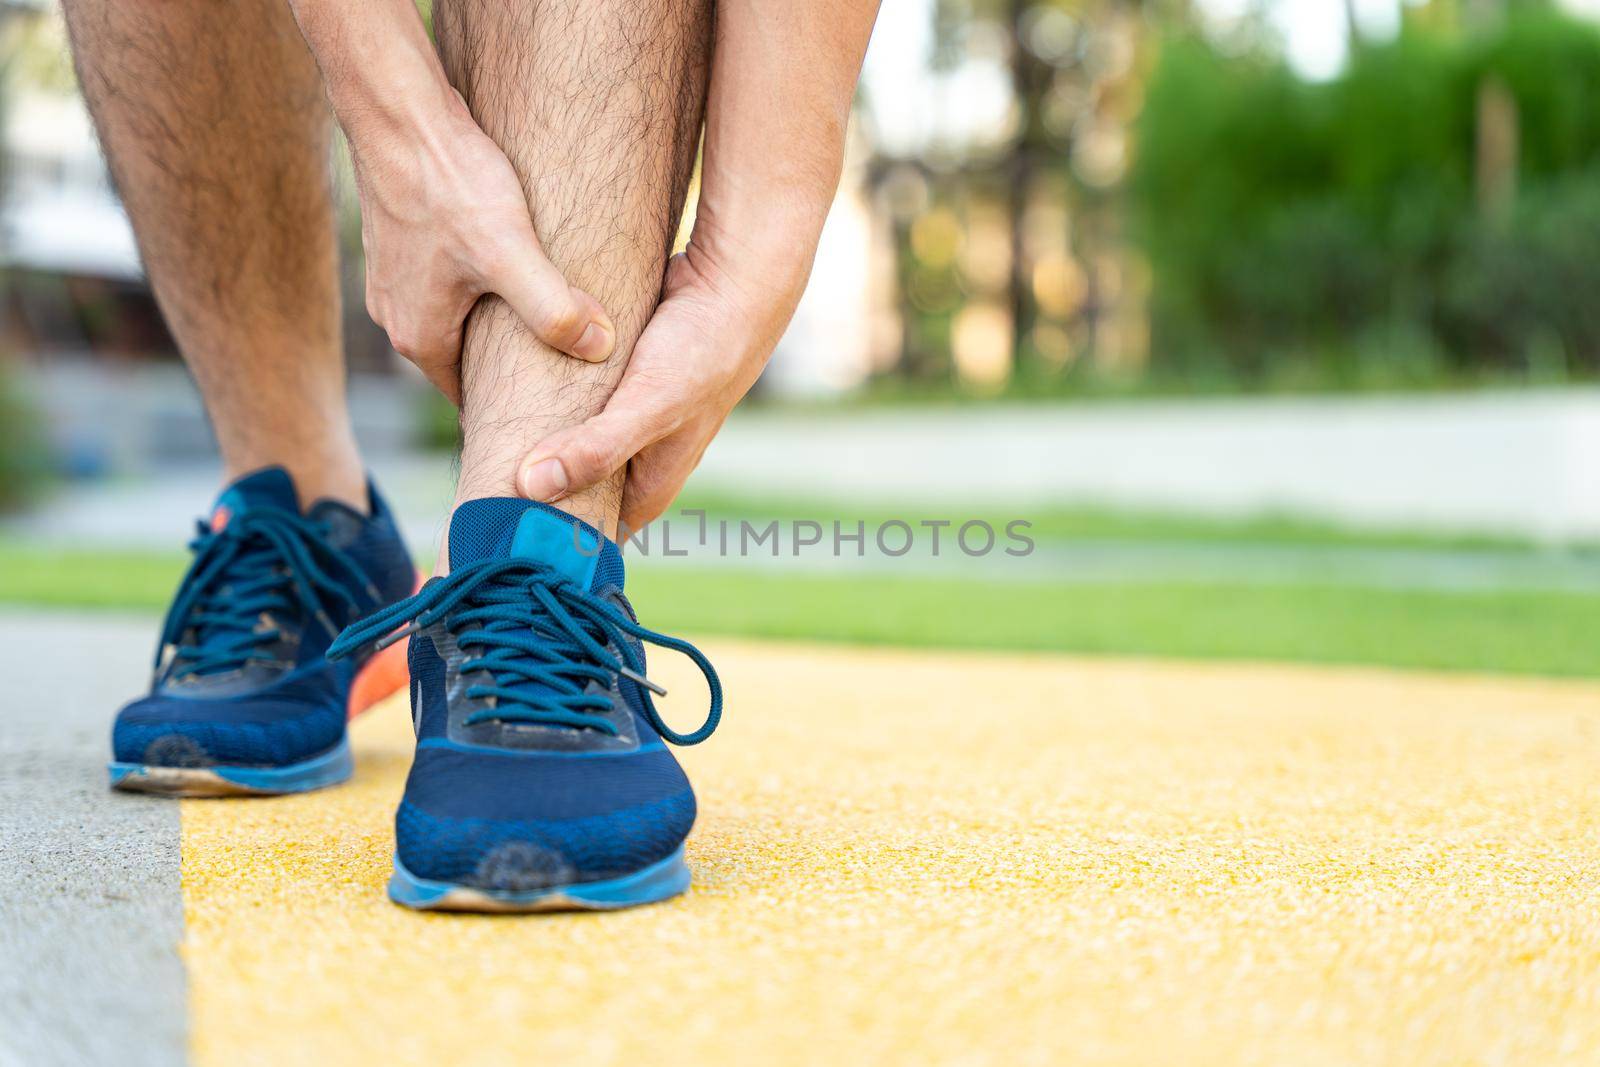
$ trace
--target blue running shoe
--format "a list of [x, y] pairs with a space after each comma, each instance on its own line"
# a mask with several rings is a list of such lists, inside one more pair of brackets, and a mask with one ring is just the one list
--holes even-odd
[[[352, 627], [334, 644], [332, 656], [409, 634], [413, 713], [419, 743], [396, 820], [396, 859], [389, 897], [411, 908], [506, 912], [619, 908], [657, 901], [679, 894], [690, 884], [682, 846], [696, 815], [695, 798], [686, 776], [665, 743], [696, 744], [714, 732], [722, 706], [721, 684], [706, 657], [690, 644], [639, 626], [623, 593], [624, 570], [618, 546], [586, 524], [546, 505], [503, 498], [464, 502], [452, 517], [448, 545], [451, 574], [430, 581], [416, 596]], [[645, 677], [643, 640], [683, 653], [702, 670], [711, 693], [708, 719], [691, 734], [678, 734], [662, 721], [648, 691], [663, 692]]]
[[329, 499], [318, 502], [302, 515], [293, 481], [285, 470], [275, 466], [244, 476], [226, 489], [190, 547], [195, 555], [164, 623], [150, 694], [122, 708], [114, 725], [110, 784], [119, 789], [185, 796], [271, 795], [309, 790], [344, 781], [353, 769], [345, 731], [349, 699], [364, 657], [332, 664], [326, 650], [343, 627], [414, 592], [415, 570], [389, 510], [374, 489], [370, 489], [370, 517]]

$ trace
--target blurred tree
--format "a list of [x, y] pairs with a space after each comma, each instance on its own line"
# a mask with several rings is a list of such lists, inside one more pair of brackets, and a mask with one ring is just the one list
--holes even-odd
[[[929, 380], [948, 375], [987, 389], [995, 386], [994, 345], [1003, 341], [998, 377], [1043, 382], [1059, 378], [1077, 361], [1113, 366], [1143, 359], [1142, 267], [1128, 267], [1121, 182], [1127, 164], [1128, 128], [1142, 97], [1146, 24], [1136, 0], [938, 0], [934, 25], [933, 78], [954, 84], [990, 63], [1011, 90], [1007, 117], [997, 127], [966, 131], [947, 115], [932, 115], [933, 136], [911, 158], [883, 153], [869, 171], [880, 202], [889, 212], [905, 321], [903, 358], [892, 370], [904, 378]], [[954, 256], [947, 243], [918, 240], [934, 230], [946, 233], [955, 220]], [[910, 183], [912, 174], [923, 195], [915, 207], [895, 191]], [[1007, 248], [994, 271], [996, 226]], [[1167, 0], [1173, 10], [1186, 11], [1186, 0]]]
[[[1010, 35], [1009, 50], [1017, 132], [1007, 162], [1007, 219], [1012, 255], [1007, 296], [1014, 339], [1031, 338], [1035, 322], [1035, 301], [1031, 290], [1035, 260], [1027, 233], [1028, 213], [1040, 157], [1049, 147], [1042, 120], [1043, 100], [1050, 82], [1051, 73], [1026, 38], [1037, 7], [1031, 0], [1006, 0], [1006, 24]], [[1013, 342], [1018, 362], [1026, 360], [1027, 345]]]
[[[48, 466], [41, 424], [19, 383], [14, 353], [0, 347], [0, 511], [8, 510], [24, 502], [43, 480]], [[19, 42], [33, 33], [34, 20], [11, 16], [18, 14], [0, 9], [0, 112], [0, 146], [8, 144], [5, 136], [9, 108], [11, 79], [16, 76], [26, 50], [19, 48]], [[8, 189], [8, 153], [0, 147], [0, 196]], [[11, 279], [8, 270], [0, 272], [0, 308], [7, 305]]]
[[1378, 384], [1452, 376], [1600, 373], [1600, 340], [1591, 327], [1588, 295], [1600, 280], [1599, 201], [1585, 192], [1600, 170], [1600, 29], [1540, 4], [1512, 5], [1495, 17], [1460, 18], [1437, 1], [1418, 11], [1395, 41], [1365, 43], [1341, 75], [1327, 83], [1307, 83], [1263, 49], [1230, 55], [1189, 34], [1162, 46], [1138, 128], [1139, 148], [1131, 184], [1139, 241], [1153, 262], [1153, 358], [1156, 371], [1188, 382], [1216, 376], [1249, 384]]

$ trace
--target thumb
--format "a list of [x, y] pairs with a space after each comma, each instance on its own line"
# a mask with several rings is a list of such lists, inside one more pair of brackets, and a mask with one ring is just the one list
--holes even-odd
[[496, 257], [493, 268], [484, 273], [483, 288], [502, 297], [536, 336], [549, 347], [589, 362], [603, 362], [614, 350], [616, 331], [602, 305], [588, 293], [569, 284], [558, 268], [546, 257], [531, 227], [511, 241], [510, 250]]
[[625, 378], [604, 409], [583, 423], [556, 432], [538, 443], [521, 464], [517, 479], [518, 492], [525, 498], [550, 503], [599, 483], [624, 467], [634, 455], [660, 438], [664, 412], [647, 392]]

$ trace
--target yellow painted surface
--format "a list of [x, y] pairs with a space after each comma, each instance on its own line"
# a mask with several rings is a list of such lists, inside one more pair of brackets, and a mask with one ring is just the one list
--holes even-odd
[[[410, 725], [401, 699], [357, 723], [358, 780], [328, 793], [266, 801], [183, 801], [184, 884], [194, 1053], [200, 1065], [279, 1064], [1042, 1064], [1537, 1064], [1600, 1061], [1600, 686], [1280, 667], [1221, 666], [720, 643], [707, 647], [726, 678], [731, 703], [723, 732], [685, 757], [703, 807], [689, 852], [696, 888], [671, 904], [610, 915], [479, 917], [414, 915], [385, 901], [393, 812], [409, 757]], [[685, 725], [694, 709], [675, 695], [668, 716]]]

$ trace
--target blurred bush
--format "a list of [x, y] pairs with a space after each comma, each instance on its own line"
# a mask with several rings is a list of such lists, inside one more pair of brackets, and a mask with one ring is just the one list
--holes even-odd
[[1308, 84], [1267, 54], [1229, 55], [1193, 35], [1165, 44], [1150, 78], [1129, 187], [1137, 238], [1151, 262], [1151, 372], [1159, 377], [1265, 386], [1382, 386], [1493, 378], [1560, 379], [1600, 375], [1600, 312], [1591, 295], [1600, 289], [1600, 28], [1543, 7], [1515, 7], [1495, 26], [1467, 36], [1410, 24], [1393, 42], [1360, 46], [1343, 74], [1331, 82]]
[[431, 387], [419, 392], [418, 407], [418, 446], [429, 450], [453, 452], [459, 450], [461, 443], [459, 410], [443, 395]]
[[47, 475], [49, 466], [40, 420], [17, 383], [16, 376], [4, 359], [0, 359], [0, 511], [11, 509], [25, 502], [41, 486]]

